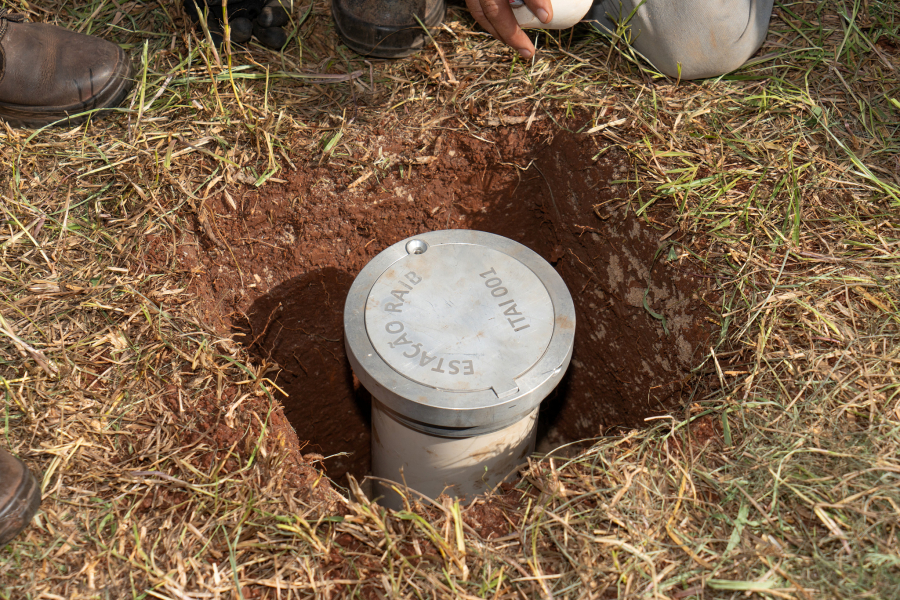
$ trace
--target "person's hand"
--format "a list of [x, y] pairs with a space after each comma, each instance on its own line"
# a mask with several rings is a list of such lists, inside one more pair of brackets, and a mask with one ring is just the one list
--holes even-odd
[[[530, 39], [519, 26], [511, 8], [509, 0], [465, 0], [468, 8], [477, 22], [492, 35], [518, 51], [523, 58], [530, 58], [535, 54], [535, 49]], [[551, 0], [524, 0], [529, 10], [543, 23], [549, 23], [553, 15]]]

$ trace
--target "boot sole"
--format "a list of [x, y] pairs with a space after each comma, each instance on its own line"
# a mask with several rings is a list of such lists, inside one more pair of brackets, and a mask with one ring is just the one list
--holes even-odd
[[120, 51], [122, 59], [116, 72], [102, 90], [86, 101], [68, 106], [58, 107], [37, 107], [9, 104], [0, 102], [0, 120], [7, 122], [10, 126], [24, 128], [39, 128], [54, 123], [60, 126], [73, 126], [83, 123], [89, 118], [98, 116], [103, 113], [94, 113], [87, 115], [79, 114], [89, 110], [114, 108], [122, 102], [131, 90], [133, 83], [133, 71], [130, 61], [124, 51]]
[[25, 475], [9, 504], [0, 513], [0, 548], [2, 548], [25, 528], [33, 518], [39, 508], [41, 500], [41, 491], [36, 479], [26, 467]]
[[[417, 23], [407, 27], [389, 26], [381, 26], [369, 23], [340, 12], [337, 0], [332, 1], [332, 12], [335, 22], [336, 29], [342, 40], [350, 49], [359, 54], [379, 58], [399, 58], [408, 56], [423, 49], [429, 40], [426, 34]], [[426, 14], [422, 21], [426, 27], [435, 27], [443, 21], [446, 11], [446, 2], [435, 2], [431, 12]]]

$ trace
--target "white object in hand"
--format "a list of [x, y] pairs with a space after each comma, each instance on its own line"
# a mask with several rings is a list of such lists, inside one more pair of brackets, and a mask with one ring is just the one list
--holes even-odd
[[529, 9], [522, 0], [511, 0], [510, 4], [520, 28], [565, 29], [572, 27], [583, 19], [591, 8], [592, 0], [554, 0], [553, 5], [553, 17], [549, 23], [542, 23]]

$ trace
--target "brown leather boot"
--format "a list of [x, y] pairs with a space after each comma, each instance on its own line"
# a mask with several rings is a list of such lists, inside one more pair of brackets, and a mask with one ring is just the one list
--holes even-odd
[[39, 127], [65, 118], [61, 124], [74, 125], [87, 119], [88, 115], [66, 118], [93, 109], [117, 106], [126, 96], [132, 84], [130, 61], [123, 50], [115, 44], [96, 37], [79, 34], [52, 25], [24, 22], [23, 15], [9, 13], [7, 9], [0, 7], [0, 118], [13, 126]]
[[38, 510], [41, 498], [39, 485], [23, 462], [0, 448], [0, 549], [4, 546], [26, 527]]

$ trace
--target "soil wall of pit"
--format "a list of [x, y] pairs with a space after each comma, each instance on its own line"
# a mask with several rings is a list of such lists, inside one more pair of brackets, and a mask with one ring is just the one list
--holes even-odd
[[647, 225], [626, 209], [628, 163], [623, 151], [602, 147], [596, 138], [555, 128], [539, 127], [513, 127], [472, 133], [450, 130], [427, 131], [405, 140], [378, 132], [365, 147], [349, 148], [350, 155], [280, 174], [286, 181], [209, 200], [215, 235], [198, 224], [202, 244], [183, 248], [181, 259], [198, 273], [193, 282], [205, 320], [221, 331], [231, 333], [260, 357], [277, 365], [276, 383], [283, 392], [284, 413], [304, 445], [302, 452], [322, 455], [329, 475], [340, 484], [346, 472], [362, 478], [369, 470], [370, 398], [350, 371], [343, 346], [342, 315], [345, 296], [357, 272], [380, 251], [399, 240], [427, 231], [456, 228], [478, 229], [506, 236], [530, 247], [555, 266], [569, 288], [576, 305], [577, 333], [571, 366], [561, 385], [543, 404], [538, 431], [544, 447], [600, 435], [612, 428], [643, 426], [647, 417], [666, 413], [684, 401], [692, 368], [710, 333], [708, 311], [700, 295], [708, 280], [693, 276], [685, 263], [670, 259], [669, 246], [682, 235], [658, 214]]

